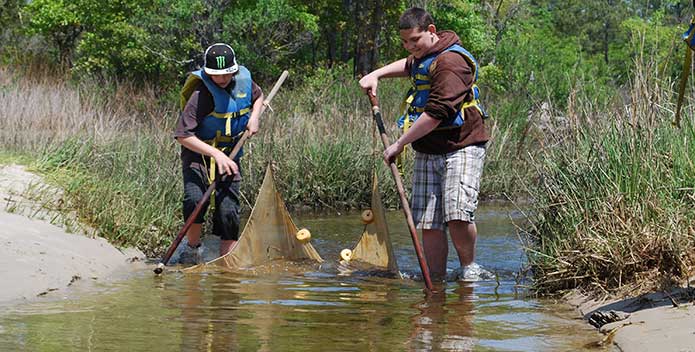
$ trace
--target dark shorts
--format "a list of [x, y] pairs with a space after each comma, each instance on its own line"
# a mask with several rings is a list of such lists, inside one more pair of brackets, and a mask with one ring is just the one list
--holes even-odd
[[[218, 181], [215, 189], [214, 196], [215, 205], [213, 215], [213, 234], [220, 236], [222, 240], [238, 240], [239, 236], [239, 221], [240, 201], [239, 195], [240, 181], [224, 180], [226, 181]], [[184, 221], [188, 218], [193, 211], [207, 189], [209, 185], [207, 177], [200, 169], [191, 167], [192, 168], [183, 168], [184, 193], [183, 206]], [[204, 223], [206, 212], [209, 204], [208, 200], [194, 222], [200, 224]]]

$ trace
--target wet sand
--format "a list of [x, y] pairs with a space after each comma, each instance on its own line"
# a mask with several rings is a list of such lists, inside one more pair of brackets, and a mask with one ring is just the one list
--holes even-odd
[[[613, 312], [624, 319], [603, 325], [599, 329], [606, 337], [604, 341], [606, 345], [612, 345], [619, 351], [629, 352], [650, 351], [667, 351], [690, 352], [695, 351], [695, 288], [675, 288], [668, 292], [657, 292], [619, 300], [607, 301], [599, 301], [591, 299], [577, 291], [567, 297], [570, 303], [575, 306], [587, 323], [596, 311]], [[693, 283], [691, 278], [691, 287]]]
[[[60, 201], [61, 191], [43, 191], [39, 194], [49, 194], [55, 198], [47, 200], [42, 196], [43, 205], [33, 201], [27, 194], [39, 187], [46, 187], [38, 176], [27, 172], [20, 165], [0, 166], [0, 257], [0, 280], [3, 284], [0, 293], [0, 304], [17, 304], [42, 297], [52, 296], [73, 285], [79, 285], [85, 282], [108, 281], [134, 269], [137, 264], [133, 263], [145, 258], [141, 252], [133, 249], [119, 250], [102, 238], [70, 233], [63, 227], [59, 227], [48, 222], [68, 223], [46, 205], [45, 201]], [[69, 226], [82, 231], [81, 227]]]

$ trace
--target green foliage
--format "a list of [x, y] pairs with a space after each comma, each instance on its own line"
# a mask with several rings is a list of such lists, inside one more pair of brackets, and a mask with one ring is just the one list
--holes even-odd
[[128, 0], [104, 2], [92, 0], [80, 0], [69, 2], [61, 0], [41, 0], [32, 2], [24, 8], [30, 19], [29, 33], [40, 34], [49, 39], [59, 53], [60, 60], [74, 65], [73, 72], [79, 76], [94, 76], [142, 81], [162, 80], [173, 83], [184, 72], [190, 70], [195, 62], [200, 63], [204, 47], [215, 42], [230, 42], [237, 51], [241, 62], [246, 63], [263, 79], [277, 76], [283, 68], [296, 66], [296, 55], [306, 48], [318, 31], [317, 17], [306, 11], [305, 6], [293, 5], [284, 0], [269, 0], [252, 3], [235, 1], [226, 8], [198, 0], [161, 0], [154, 2], [139, 0]]
[[581, 68], [581, 48], [577, 42], [560, 37], [553, 31], [547, 17], [542, 12], [534, 18], [511, 26], [508, 34], [501, 43], [497, 56], [499, 65], [503, 67], [509, 78], [505, 88], [507, 92], [529, 97], [536, 100], [541, 100], [549, 98], [553, 101], [562, 102], [569, 92], [570, 84], [567, 74]]
[[[657, 12], [653, 20], [644, 20], [640, 18], [633, 18], [624, 20], [621, 27], [625, 32], [628, 38], [628, 45], [616, 48], [616, 59], [625, 62], [629, 60], [633, 60], [639, 56], [645, 56], [654, 57], [659, 63], [658, 70], [667, 76], [675, 78], [678, 77], [681, 71], [682, 61], [686, 47], [680, 39], [680, 35], [687, 29], [664, 24], [663, 12]], [[616, 66], [622, 76], [628, 76], [627, 65], [620, 66]]]
[[506, 80], [505, 73], [500, 67], [492, 63], [480, 67], [479, 78], [479, 85], [483, 88], [495, 91], [503, 91], [504, 89]]
[[18, 0], [0, 0], [0, 28], [3, 28], [3, 32], [9, 28], [17, 27], [19, 23], [19, 16], [20, 8], [24, 1]]
[[[26, 4], [22, 10], [25, 24], [18, 23], [30, 35], [38, 34], [46, 38], [51, 45], [57, 62], [74, 65], [73, 72], [80, 77], [96, 76], [120, 79], [161, 82], [168, 90], [186, 73], [202, 63], [202, 50], [214, 42], [228, 42], [235, 48], [241, 62], [250, 68], [259, 82], [271, 81], [285, 68], [306, 78], [319, 66], [330, 67], [337, 63], [352, 63], [356, 73], [358, 51], [378, 47], [377, 60], [383, 63], [402, 57], [404, 52], [399, 43], [396, 23], [399, 15], [412, 2], [398, 1], [377, 7], [372, 4], [326, 0], [311, 2], [300, 0], [264, 0], [252, 2], [233, 0], [124, 0], [104, 2], [93, 0], [36, 0]], [[555, 105], [563, 106], [572, 86], [573, 76], [596, 77], [607, 84], [626, 82], [625, 62], [634, 59], [641, 49], [657, 52], [663, 59], [661, 69], [676, 77], [679, 65], [674, 61], [684, 49], [673, 41], [684, 28], [677, 26], [687, 5], [684, 0], [643, 4], [620, 0], [583, 2], [550, 0], [518, 1], [497, 3], [473, 0], [427, 2], [439, 29], [449, 29], [458, 33], [465, 47], [477, 57], [483, 66], [491, 62], [508, 77], [507, 82], [489, 83], [498, 92], [529, 93], [532, 98], [552, 99]], [[20, 3], [7, 0], [8, 6], [0, 15], [3, 22], [19, 22], [19, 16], [12, 15]], [[639, 32], [644, 45], [633, 40]], [[537, 82], [529, 85], [531, 73]], [[376, 30], [375, 38], [367, 34]]]
[[35, 33], [40, 34], [49, 39], [55, 46], [58, 51], [58, 57], [59, 61], [64, 62], [70, 59], [70, 55], [74, 48], [78, 37], [82, 31], [83, 27], [80, 15], [80, 3], [71, 1], [65, 2], [62, 0], [36, 0], [29, 3], [22, 11], [30, 18], [27, 28], [28, 33]]
[[[172, 144], [162, 143], [150, 135], [136, 134], [109, 141], [97, 141], [85, 135], [75, 135], [60, 145], [49, 147], [40, 159], [37, 166], [42, 173], [46, 174], [64, 189], [71, 206], [81, 221], [95, 228], [115, 245], [135, 246], [150, 254], [169, 243], [164, 234], [171, 234], [178, 228], [181, 215], [178, 211], [180, 193], [177, 188], [178, 184], [169, 181], [178, 176], [178, 168], [173, 166], [175, 157], [171, 150]], [[168, 156], [169, 160], [152, 163], [151, 155]]]
[[[73, 71], [79, 75], [111, 77], [138, 82], [148, 81], [162, 82], [165, 86], [174, 82], [181, 73], [181, 64], [185, 63], [189, 52], [199, 51], [198, 46], [192, 39], [192, 35], [181, 30], [190, 17], [190, 10], [196, 8], [195, 3], [186, 2], [171, 4], [166, 0], [153, 3], [139, 0], [112, 3], [108, 6], [101, 6], [92, 10], [86, 20], [90, 21], [92, 29], [84, 33], [78, 46], [77, 62]], [[102, 3], [91, 0], [83, 0], [93, 7]], [[161, 17], [151, 15], [157, 12]]]
[[[538, 202], [534, 249], [529, 258], [536, 272], [538, 288], [545, 293], [577, 287], [595, 290], [599, 286], [602, 290], [615, 292], [622, 289], [635, 294], [631, 287], [622, 287], [649, 276], [653, 281], [644, 288], [657, 290], [655, 276], [662, 275], [671, 278], [687, 277], [688, 267], [692, 263], [687, 251], [695, 244], [694, 238], [686, 234], [694, 229], [693, 217], [694, 193], [682, 185], [694, 181], [692, 175], [695, 171], [691, 157], [684, 154], [693, 148], [685, 135], [692, 135], [692, 124], [681, 131], [674, 130], [667, 121], [647, 130], [634, 129], [621, 122], [609, 121], [601, 133], [580, 134], [577, 142], [549, 151], [538, 167], [539, 176], [544, 180], [532, 191]], [[683, 166], [683, 172], [674, 165]]]
[[125, 74], [127, 79], [142, 79], [142, 74], [153, 74], [162, 70], [160, 58], [144, 50], [146, 46], [146, 34], [141, 30], [125, 23], [117, 23], [103, 27], [98, 34], [91, 32], [84, 35], [78, 47], [79, 57], [75, 70], [81, 74], [96, 74], [106, 77], [113, 77], [121, 73]]
[[438, 2], [429, 9], [434, 19], [438, 30], [452, 30], [458, 34], [464, 47], [472, 53], [477, 58], [489, 56], [494, 48], [493, 28], [489, 27], [479, 12], [478, 1], [472, 0], [453, 0], [455, 1]]
[[25, 51], [18, 50], [21, 43], [25, 48], [25, 43], [22, 43], [23, 35], [21, 33], [24, 29], [20, 21], [21, 17], [20, 11], [22, 6], [24, 5], [24, 1], [20, 0], [0, 0], [0, 63], [9, 63], [13, 58], [13, 56], [17, 56], [16, 53]]
[[70, 2], [66, 3], [61, 0], [37, 0], [31, 2], [24, 8], [25, 12], [31, 16], [29, 23], [28, 29], [30, 33], [38, 33], [50, 35], [60, 35], [59, 33], [65, 32], [80, 26], [80, 18], [78, 12], [79, 4], [75, 2]]
[[283, 69], [296, 67], [293, 56], [299, 53], [307, 47], [318, 32], [317, 17], [307, 12], [306, 6], [292, 6], [288, 0], [259, 0], [252, 6], [242, 6], [226, 13], [224, 17], [224, 30], [222, 37], [229, 41], [235, 49], [240, 60], [254, 72], [258, 72], [263, 80], [275, 77], [281, 73]]
[[606, 62], [611, 59], [609, 44], [624, 41], [624, 33], [619, 32], [620, 21], [629, 15], [629, 2], [622, 0], [591, 0], [579, 2], [558, 0], [560, 1], [549, 1], [553, 9], [553, 20], [556, 30], [566, 36], [576, 38], [581, 44], [584, 50], [591, 54], [598, 54], [603, 55]]

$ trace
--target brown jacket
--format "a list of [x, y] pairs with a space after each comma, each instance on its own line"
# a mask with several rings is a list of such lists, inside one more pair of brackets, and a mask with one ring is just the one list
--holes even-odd
[[[431, 87], [429, 97], [425, 107], [425, 112], [433, 118], [441, 120], [453, 120], [456, 116], [459, 106], [465, 101], [469, 101], [472, 97], [472, 87], [474, 79], [473, 70], [467, 61], [459, 54], [455, 52], [448, 52], [438, 55], [431, 66], [430, 75], [430, 81]], [[475, 107], [469, 107], [464, 110], [464, 125], [458, 128], [437, 131], [433, 131], [412, 143], [413, 148], [417, 151], [429, 154], [443, 154], [455, 151], [470, 145], [484, 143], [489, 140], [489, 136], [480, 113]], [[442, 31], [437, 33], [439, 40], [423, 57], [441, 52], [454, 44], [461, 44], [458, 36], [453, 31]], [[406, 68], [409, 72], [416, 59], [412, 55], [407, 58]]]

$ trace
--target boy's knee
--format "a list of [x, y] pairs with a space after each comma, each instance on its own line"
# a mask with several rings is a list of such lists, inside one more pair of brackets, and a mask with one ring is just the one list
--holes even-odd
[[222, 224], [218, 225], [219, 228], [214, 231], [222, 240], [239, 240], [239, 223], [238, 218], [230, 217], [227, 218], [222, 220]]

